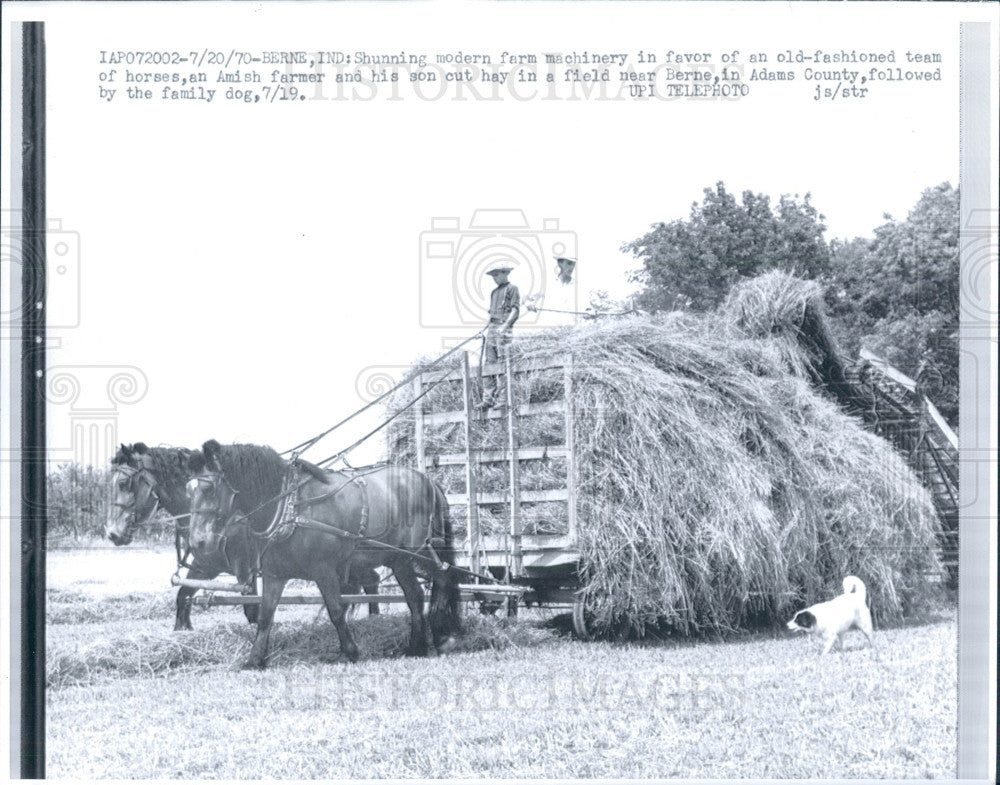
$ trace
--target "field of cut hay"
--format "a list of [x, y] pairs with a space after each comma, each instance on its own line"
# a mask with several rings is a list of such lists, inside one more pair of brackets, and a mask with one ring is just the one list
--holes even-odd
[[[844, 651], [819, 658], [814, 642], [782, 631], [737, 635], [725, 640], [647, 640], [642, 643], [583, 643], [569, 636], [565, 617], [533, 611], [514, 620], [481, 617], [474, 608], [466, 608], [467, 635], [458, 651], [443, 657], [411, 659], [400, 656], [408, 632], [406, 616], [366, 617], [363, 611], [351, 621], [363, 658], [354, 665], [323, 663], [319, 657], [336, 651], [336, 634], [318, 607], [279, 607], [269, 669], [262, 672], [237, 670], [249, 650], [252, 631], [237, 608], [193, 609], [194, 632], [172, 632], [174, 591], [130, 582], [129, 557], [148, 565], [145, 553], [121, 550], [61, 554], [52, 566], [48, 625], [47, 776], [57, 779], [255, 779], [610, 778], [951, 778], [956, 771], [956, 624], [953, 610], [930, 611], [920, 625], [876, 629], [877, 659], [857, 633], [847, 636]], [[162, 552], [162, 566], [170, 568], [170, 552]], [[295, 594], [315, 587], [292, 586]]]
[[[818, 287], [781, 275], [769, 275], [735, 291], [717, 313], [685, 313], [596, 320], [580, 328], [519, 335], [511, 347], [514, 366], [559, 357], [572, 362], [573, 466], [536, 461], [522, 471], [522, 489], [557, 487], [572, 470], [578, 485], [579, 547], [583, 557], [582, 583], [598, 629], [642, 630], [653, 624], [684, 633], [754, 628], [786, 618], [790, 611], [834, 594], [846, 574], [858, 575], [866, 583], [877, 623], [896, 623], [933, 600], [941, 570], [937, 555], [938, 520], [928, 493], [888, 443], [868, 432], [817, 387], [835, 350], [824, 322]], [[563, 400], [565, 393], [562, 368], [515, 373], [515, 398], [521, 403]], [[540, 446], [565, 444], [565, 418], [557, 412], [520, 418], [521, 445]], [[395, 421], [388, 437], [390, 460], [411, 464], [415, 458], [413, 417], [405, 415]], [[427, 456], [465, 450], [464, 428], [450, 422], [424, 437]], [[475, 423], [473, 449], [501, 449], [507, 443], [502, 418]], [[460, 382], [450, 382], [432, 390], [425, 405], [430, 412], [461, 409]], [[529, 533], [566, 531], [556, 512], [541, 517], [528, 506]], [[506, 474], [485, 467], [479, 489], [506, 491]], [[465, 479], [442, 467], [430, 471], [451, 490], [462, 492]], [[485, 510], [486, 531], [507, 526], [504, 510]], [[405, 389], [395, 398], [396, 411], [413, 393]]]

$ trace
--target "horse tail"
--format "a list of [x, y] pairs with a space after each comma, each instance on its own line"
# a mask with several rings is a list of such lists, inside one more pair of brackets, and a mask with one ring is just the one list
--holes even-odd
[[435, 569], [432, 579], [429, 618], [433, 639], [436, 645], [447, 642], [453, 635], [461, 633], [459, 574], [453, 567], [456, 556], [452, 523], [447, 499], [441, 488], [429, 479], [434, 495], [433, 524], [432, 529], [443, 537], [444, 547], [434, 546], [438, 556], [446, 566], [442, 569]]

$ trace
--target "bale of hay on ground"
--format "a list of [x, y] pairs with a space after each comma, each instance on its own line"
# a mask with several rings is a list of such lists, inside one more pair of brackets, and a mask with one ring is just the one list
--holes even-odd
[[[822, 324], [822, 311], [811, 310], [818, 288], [789, 281], [785, 276], [754, 283], [752, 291], [735, 292], [720, 311], [707, 314], [678, 313], [597, 321], [581, 327], [519, 336], [511, 347], [514, 365], [555, 357], [572, 358], [573, 466], [577, 479], [580, 581], [597, 628], [634, 628], [663, 623], [682, 633], [746, 628], [785, 621], [796, 609], [839, 593], [843, 576], [854, 573], [866, 582], [876, 624], [895, 623], [926, 602], [936, 589], [938, 521], [928, 493], [888, 443], [870, 433], [810, 383], [825, 340], [801, 341], [802, 313]], [[391, 461], [413, 461], [413, 419], [397, 419], [389, 444]], [[557, 368], [517, 374], [516, 395], [523, 402], [529, 388], [552, 389], [564, 371]], [[521, 445], [531, 445], [544, 430], [525, 417], [520, 424]], [[507, 439], [502, 430], [482, 442], [502, 449]]]

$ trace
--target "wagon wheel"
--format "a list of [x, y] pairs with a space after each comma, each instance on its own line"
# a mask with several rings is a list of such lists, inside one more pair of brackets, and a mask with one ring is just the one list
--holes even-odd
[[592, 629], [593, 615], [590, 609], [594, 606], [589, 602], [587, 598], [578, 593], [574, 599], [572, 614], [573, 631], [579, 639], [585, 641], [592, 641], [595, 637]]

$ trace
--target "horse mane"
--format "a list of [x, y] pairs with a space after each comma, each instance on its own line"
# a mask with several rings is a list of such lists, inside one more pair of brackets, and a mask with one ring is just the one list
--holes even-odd
[[148, 449], [144, 443], [139, 442], [132, 445], [121, 444], [110, 462], [112, 466], [130, 466], [134, 468], [138, 468], [138, 463], [134, 456], [136, 454], [142, 454]]
[[272, 522], [278, 497], [288, 464], [269, 446], [243, 444], [221, 445], [212, 439], [204, 444], [202, 449], [209, 464], [217, 463], [227, 481], [237, 493], [235, 503], [238, 510], [244, 513], [254, 512], [249, 519], [251, 528], [262, 529]]
[[181, 447], [157, 447], [150, 449], [149, 454], [152, 461], [152, 469], [161, 484], [180, 487], [184, 487], [188, 478], [186, 468], [187, 460], [191, 453], [189, 449]]
[[150, 470], [155, 477], [162, 503], [172, 514], [177, 515], [188, 511], [188, 504], [184, 490], [188, 477], [187, 463], [192, 451], [186, 448], [165, 446], [149, 448], [142, 441], [127, 446], [122, 443], [111, 462], [112, 466], [127, 466], [137, 469], [142, 467], [138, 456], [149, 456]]
[[206, 467], [206, 460], [204, 454], [199, 450], [195, 450], [190, 456], [188, 462], [188, 470], [190, 474], [194, 476], [202, 474]]
[[326, 471], [314, 464], [301, 458], [296, 458], [294, 464], [305, 471], [316, 480], [324, 484], [328, 485], [332, 484], [332, 479], [330, 473]]

